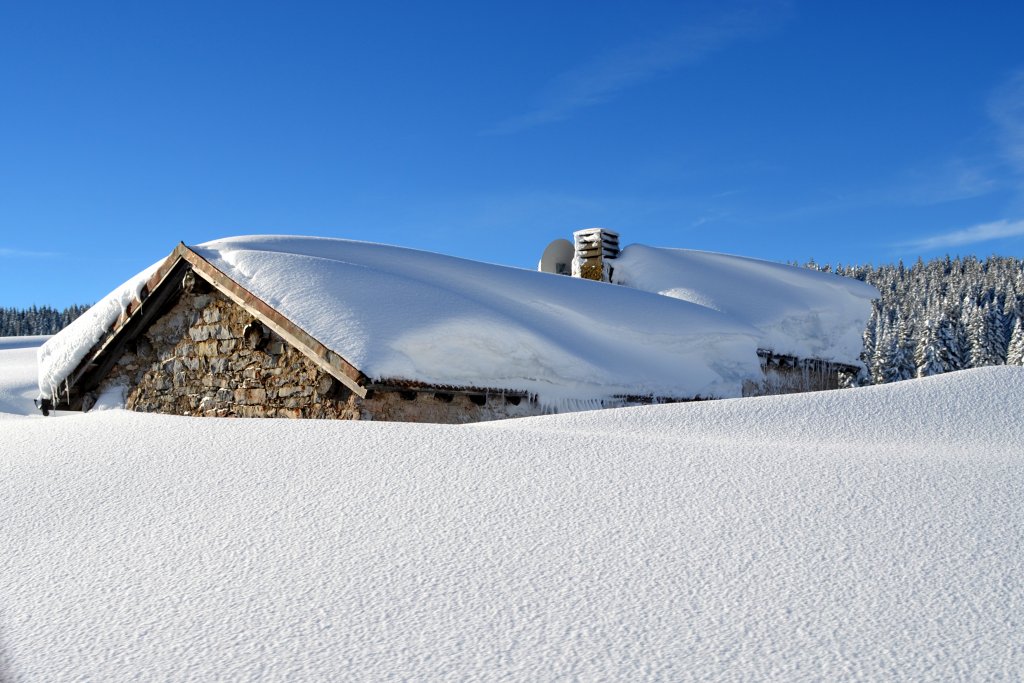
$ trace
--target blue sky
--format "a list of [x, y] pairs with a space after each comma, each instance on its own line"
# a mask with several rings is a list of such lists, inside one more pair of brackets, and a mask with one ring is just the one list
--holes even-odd
[[300, 233], [385, 242], [531, 268], [548, 241], [597, 224], [620, 231], [625, 242], [715, 250], [770, 259], [883, 263], [945, 254], [1024, 255], [1024, 10], [1022, 2], [770, 2], [490, 3], [449, 1], [443, 3], [347, 2], [6, 3], [0, 6], [0, 306], [92, 302], [145, 266], [165, 256], [179, 240], [191, 244], [239, 233]]

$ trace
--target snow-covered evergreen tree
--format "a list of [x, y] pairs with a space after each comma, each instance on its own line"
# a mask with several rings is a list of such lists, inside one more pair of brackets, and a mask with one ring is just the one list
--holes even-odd
[[944, 373], [947, 369], [943, 359], [942, 343], [939, 338], [938, 323], [934, 321], [929, 320], [924, 323], [925, 337], [918, 345], [915, 358], [916, 368], [916, 376], [920, 378]]
[[883, 347], [876, 356], [876, 362], [873, 369], [873, 375], [875, 383], [886, 383], [910, 379], [915, 376], [916, 368], [914, 360], [914, 350], [908, 337], [906, 324], [901, 315], [897, 314], [897, 320], [887, 328], [882, 342]]
[[1018, 316], [1014, 325], [1008, 349], [1006, 363], [1011, 365], [1024, 366], [1024, 321]]
[[998, 300], [994, 300], [986, 307], [986, 342], [991, 350], [992, 364], [1004, 364], [1008, 349], [1010, 327], [1009, 322], [1003, 311], [1005, 306], [1000, 304]]
[[1005, 363], [1007, 344], [1005, 333], [1005, 324], [1000, 307], [994, 301], [989, 303], [983, 308], [973, 307], [971, 311], [968, 326], [968, 334], [970, 341], [970, 367], [978, 367], [1001, 364]]
[[937, 323], [936, 334], [942, 361], [945, 373], [967, 368], [966, 332], [953, 311], [947, 310], [942, 315]]

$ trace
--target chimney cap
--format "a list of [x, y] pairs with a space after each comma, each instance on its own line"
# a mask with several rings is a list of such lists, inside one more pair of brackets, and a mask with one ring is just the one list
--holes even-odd
[[573, 232], [574, 237], [577, 236], [585, 236], [593, 234], [599, 234], [613, 236], [618, 239], [619, 233], [610, 229], [599, 227], [592, 227], [579, 230]]

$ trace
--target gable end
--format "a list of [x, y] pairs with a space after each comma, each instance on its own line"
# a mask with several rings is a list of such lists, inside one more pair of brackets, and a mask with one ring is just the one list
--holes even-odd
[[50, 403], [44, 402], [44, 413], [50, 408], [81, 410], [83, 398], [97, 388], [126, 349], [161, 315], [169, 310], [180, 297], [184, 286], [191, 289], [197, 280], [208, 284], [276, 333], [359, 397], [365, 397], [368, 380], [363, 373], [229, 277], [183, 243], [179, 243], [140, 290], [138, 297], [132, 300], [111, 328], [61, 384]]

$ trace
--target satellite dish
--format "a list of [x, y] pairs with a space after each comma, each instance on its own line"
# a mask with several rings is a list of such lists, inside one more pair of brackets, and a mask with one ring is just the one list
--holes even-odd
[[572, 243], [565, 239], [555, 239], [545, 249], [538, 265], [538, 270], [542, 272], [558, 274], [571, 275], [574, 252], [574, 248]]

